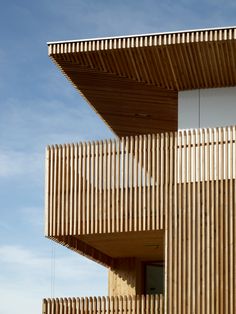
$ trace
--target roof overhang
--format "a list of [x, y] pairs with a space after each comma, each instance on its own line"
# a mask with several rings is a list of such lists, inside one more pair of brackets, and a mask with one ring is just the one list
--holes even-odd
[[56, 63], [75, 86], [84, 96], [97, 112], [119, 136], [133, 134], [177, 130], [178, 91], [203, 88], [227, 87], [236, 85], [236, 27], [187, 31], [118, 37], [58, 42], [48, 42], [49, 55]]

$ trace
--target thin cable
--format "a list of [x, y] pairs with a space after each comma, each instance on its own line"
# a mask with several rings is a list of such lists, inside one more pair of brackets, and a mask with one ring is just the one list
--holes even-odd
[[198, 101], [199, 99], [198, 103], [199, 101], [199, 118], [198, 116], [199, 120], [199, 129], [201, 127], [201, 123], [200, 122], [201, 118], [200, 113], [201, 115], [201, 106], [200, 93], [200, 88], [199, 91], [199, 96]]
[[54, 243], [52, 243], [51, 252], [51, 298], [55, 297], [54, 296], [55, 290], [55, 247]]

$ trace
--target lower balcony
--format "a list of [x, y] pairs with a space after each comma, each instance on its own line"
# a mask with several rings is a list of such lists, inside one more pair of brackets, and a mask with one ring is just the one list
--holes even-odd
[[164, 299], [163, 295], [137, 295], [135, 296], [127, 296], [105, 297], [96, 297], [74, 298], [67, 298], [43, 299], [43, 314], [116, 314], [120, 313], [133, 314], [164, 314]]

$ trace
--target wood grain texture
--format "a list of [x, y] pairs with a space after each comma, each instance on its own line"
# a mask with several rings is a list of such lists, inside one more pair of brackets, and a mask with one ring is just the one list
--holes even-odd
[[108, 74], [86, 66], [74, 65], [72, 62], [64, 60], [64, 56], [58, 56], [57, 61], [67, 77], [69, 77], [75, 87], [79, 85], [79, 92], [84, 96], [88, 103], [92, 105], [96, 112], [119, 137], [132, 135], [154, 133], [177, 130], [178, 106], [178, 91], [169, 90], [163, 88], [135, 81], [125, 77], [120, 77], [112, 73]]
[[[68, 146], [51, 146], [46, 149], [46, 235], [51, 238], [115, 270], [114, 258], [119, 258], [119, 253], [112, 251], [112, 243], [140, 235], [144, 238], [150, 233], [157, 237], [160, 231], [165, 234], [162, 239], [165, 249], [165, 313], [210, 313], [227, 314], [236, 313], [235, 297], [236, 293], [236, 205], [235, 201], [236, 185], [236, 127], [191, 130], [156, 135], [128, 137], [112, 142], [108, 141], [95, 144], [98, 148], [92, 149], [92, 143], [79, 144], [83, 149]], [[80, 199], [88, 200], [76, 208], [72, 201], [75, 197], [70, 191], [77, 182], [81, 182]], [[97, 173], [93, 182], [90, 182], [94, 159]], [[98, 209], [91, 207], [92, 199], [97, 197]], [[77, 228], [78, 221], [73, 218], [81, 216], [81, 229]], [[141, 308], [144, 301], [141, 297], [139, 301]], [[133, 179], [128, 179], [129, 173], [133, 173]], [[90, 237], [97, 236], [97, 242]], [[103, 244], [107, 251], [102, 252]], [[75, 171], [79, 178], [75, 180]], [[119, 248], [122, 252], [122, 241]], [[97, 215], [91, 214], [98, 211]]]
[[[164, 228], [164, 201], [167, 197], [166, 187], [169, 183], [169, 170], [170, 156], [172, 149], [169, 144], [169, 134], [155, 135], [122, 138], [121, 140], [107, 141], [92, 143], [69, 144], [61, 146], [48, 146], [46, 154], [46, 213], [48, 224], [46, 231], [46, 236], [76, 236], [89, 234], [159, 230]], [[160, 155], [160, 161], [155, 159]], [[135, 194], [136, 201], [132, 200]], [[154, 164], [155, 171], [151, 169]]]
[[48, 43], [48, 54], [60, 64], [59, 57], [61, 56], [66, 60], [76, 64], [85, 66], [106, 73], [111, 73], [137, 81], [171, 90], [184, 90], [188, 89], [218, 87], [235, 85], [236, 81], [236, 77], [232, 65], [235, 65], [235, 50], [236, 28], [223, 29], [179, 32], [180, 33], [152, 34], [144, 36], [133, 36], [127, 37], [70, 42], [54, 43]]
[[173, 131], [177, 131], [177, 95], [178, 91], [205, 88], [230, 87], [236, 85], [236, 28], [228, 28], [226, 29], [208, 30], [140, 36], [82, 41], [55, 43], [48, 43], [49, 56], [92, 106], [99, 115], [119, 137], [139, 134], [147, 134]]
[[175, 167], [181, 167], [175, 177], [174, 188], [175, 209], [171, 214], [172, 218], [168, 220], [166, 235], [167, 242], [166, 255], [166, 262], [167, 268], [166, 273], [167, 285], [165, 304], [167, 313], [235, 313], [236, 309], [235, 296], [235, 261], [235, 243], [236, 234], [235, 221], [236, 213], [235, 202], [235, 156], [235, 140], [236, 134], [235, 127], [207, 129], [179, 132], [177, 139], [177, 155]]
[[66, 298], [44, 299], [42, 313], [45, 314], [106, 314], [124, 313], [129, 314], [135, 313], [140, 314], [164, 314], [164, 310], [163, 297], [162, 295], [138, 295], [134, 296], [126, 295], [125, 296], [105, 297], [96, 297], [74, 298]]

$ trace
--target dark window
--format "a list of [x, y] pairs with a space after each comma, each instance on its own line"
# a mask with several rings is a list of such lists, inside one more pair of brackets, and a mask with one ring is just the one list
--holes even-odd
[[162, 262], [147, 262], [149, 263], [145, 263], [145, 270], [144, 272], [145, 276], [144, 280], [145, 286], [145, 294], [164, 294], [164, 266]]

